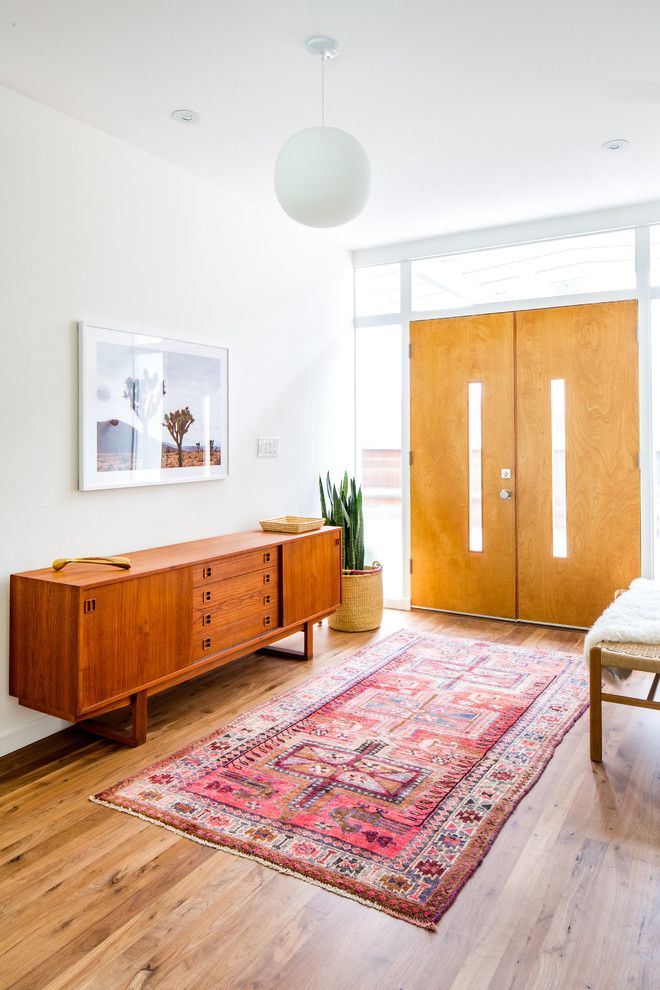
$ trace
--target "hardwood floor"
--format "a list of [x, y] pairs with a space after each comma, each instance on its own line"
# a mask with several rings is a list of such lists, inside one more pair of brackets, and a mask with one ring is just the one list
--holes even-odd
[[196, 844], [164, 829], [90, 803], [87, 796], [180, 747], [317, 671], [340, 661], [358, 646], [404, 626], [579, 651], [582, 637], [569, 631], [416, 612], [387, 612], [383, 628], [370, 634], [345, 634], [317, 628], [315, 660], [308, 664], [269, 656], [249, 657], [153, 699], [147, 744], [132, 751], [73, 728], [0, 760], [0, 986], [5, 990], [152, 990], [244, 990], [504, 990], [508, 988], [612, 990], [659, 987], [660, 959], [660, 719], [653, 711], [606, 706], [603, 763], [594, 767], [588, 757], [587, 715], [569, 732], [543, 776], [505, 826], [482, 865], [432, 934], [250, 861]]

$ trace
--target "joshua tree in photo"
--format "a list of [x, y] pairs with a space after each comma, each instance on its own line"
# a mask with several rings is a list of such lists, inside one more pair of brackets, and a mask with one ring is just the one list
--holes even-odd
[[186, 408], [173, 411], [164, 415], [163, 424], [169, 432], [177, 447], [178, 459], [178, 465], [183, 468], [183, 440], [190, 427], [195, 420], [188, 406], [184, 407]]
[[160, 402], [160, 387], [161, 383], [156, 372], [151, 375], [145, 368], [141, 379], [129, 377], [125, 380], [123, 396], [128, 402], [131, 408], [142, 425], [143, 431], [146, 435], [146, 428], [148, 423], [159, 410]]

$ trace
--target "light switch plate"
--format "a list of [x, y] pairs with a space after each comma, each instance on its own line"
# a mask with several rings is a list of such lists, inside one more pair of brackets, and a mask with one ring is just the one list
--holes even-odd
[[257, 454], [258, 458], [277, 458], [279, 455], [279, 437], [260, 437], [258, 440], [258, 445]]

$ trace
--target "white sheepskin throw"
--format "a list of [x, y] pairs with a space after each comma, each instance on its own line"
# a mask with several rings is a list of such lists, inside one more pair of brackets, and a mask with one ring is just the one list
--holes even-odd
[[[588, 661], [590, 648], [601, 642], [628, 642], [660, 645], [660, 583], [639, 577], [631, 583], [630, 588], [614, 600], [606, 609], [587, 633], [584, 644], [585, 657]], [[631, 671], [620, 668], [608, 668], [608, 673], [617, 679], [625, 679], [630, 676]]]

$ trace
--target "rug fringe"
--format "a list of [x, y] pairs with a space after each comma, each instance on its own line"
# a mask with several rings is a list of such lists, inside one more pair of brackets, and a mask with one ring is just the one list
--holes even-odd
[[255, 862], [279, 873], [293, 877], [373, 909], [431, 932], [437, 931], [437, 923], [432, 921], [423, 921], [391, 909], [343, 889], [289, 869], [259, 856], [241, 851], [225, 844], [209, 841], [141, 813], [90, 795], [89, 800], [93, 803], [134, 817], [167, 830], [180, 837], [217, 850]]

